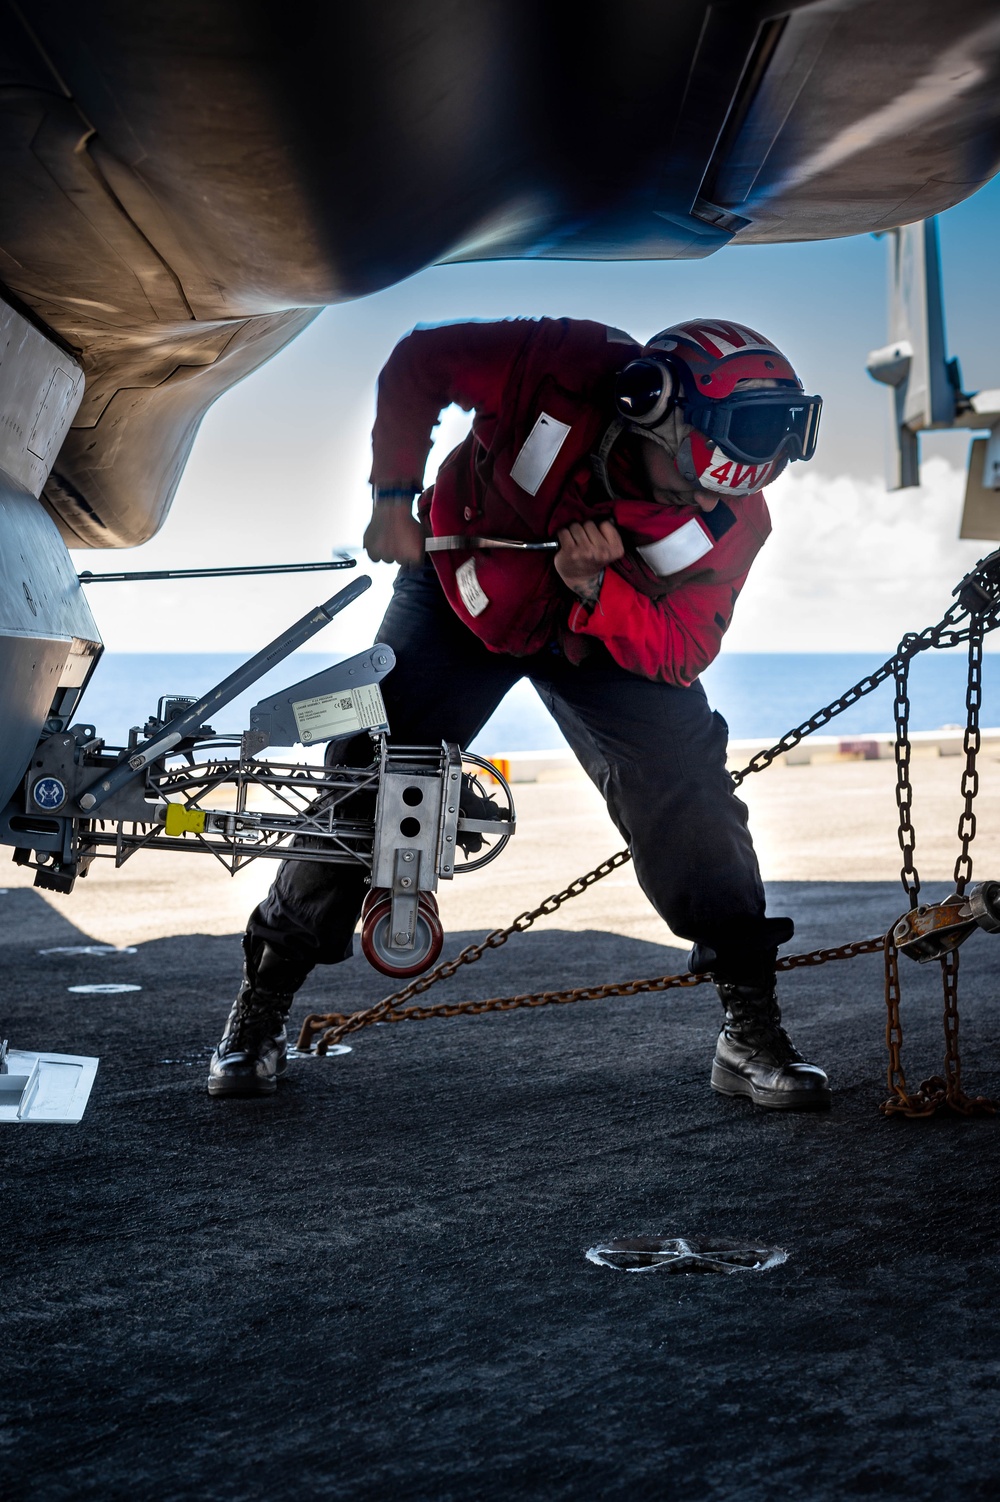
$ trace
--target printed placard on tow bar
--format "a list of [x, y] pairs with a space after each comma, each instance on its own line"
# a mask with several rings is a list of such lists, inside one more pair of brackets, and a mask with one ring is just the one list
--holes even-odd
[[379, 730], [388, 729], [385, 707], [378, 685], [360, 685], [350, 690], [345, 690], [293, 703], [292, 708], [300, 741], [307, 745], [313, 742], [337, 738], [363, 730]]

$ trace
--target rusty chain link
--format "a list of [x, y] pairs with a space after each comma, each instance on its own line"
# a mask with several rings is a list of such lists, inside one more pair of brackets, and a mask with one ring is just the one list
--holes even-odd
[[932, 1114], [910, 1097], [901, 1060], [901, 1051], [903, 1038], [899, 1007], [901, 997], [898, 966], [899, 959], [891, 926], [884, 938], [885, 999], [887, 1011], [886, 1042], [889, 1058], [887, 1069], [887, 1081], [890, 1095], [880, 1108], [884, 1115], [905, 1114], [911, 1117]]
[[910, 1118], [930, 1117], [945, 1107], [964, 1116], [992, 1116], [997, 1114], [999, 1103], [985, 1096], [968, 1097], [961, 1086], [961, 1065], [958, 1043], [959, 1027], [958, 994], [959, 953], [957, 949], [948, 952], [940, 958], [944, 1001], [945, 1062], [943, 1076], [933, 1076], [923, 1081], [915, 1092], [909, 1093], [901, 1061], [902, 1031], [899, 1014], [900, 990], [898, 971], [898, 955], [890, 930], [885, 939], [885, 972], [887, 1015], [886, 1036], [889, 1053], [887, 1076], [890, 1094], [879, 1110], [886, 1116], [901, 1115]]
[[[964, 769], [961, 790], [966, 803], [958, 827], [961, 850], [955, 869], [956, 889], [960, 895], [973, 874], [970, 847], [977, 831], [973, 803], [978, 789], [977, 754], [980, 748], [979, 721], [983, 635], [1000, 624], [1000, 550], [979, 562], [952, 592], [957, 597], [938, 624], [904, 636], [894, 656], [730, 775], [738, 788], [748, 775], [760, 771], [892, 677], [896, 688], [894, 708], [898, 840], [903, 857], [901, 880], [912, 910], [918, 905], [920, 883], [915, 864], [910, 761], [908, 672], [912, 659], [924, 650], [970, 643]], [[684, 974], [586, 987], [424, 1006], [404, 1004], [504, 943], [632, 859], [626, 847], [497, 931], [370, 1007], [350, 1014], [311, 1014], [304, 1019], [296, 1047], [323, 1055], [347, 1034], [377, 1023], [471, 1015], [692, 987], [712, 980], [711, 974]], [[945, 1105], [963, 1114], [996, 1114], [998, 1104], [984, 1097], [967, 1097], [961, 1089], [961, 1065], [958, 1046], [958, 952], [952, 950], [941, 958], [944, 998], [945, 1076], [925, 1080], [914, 1094], [909, 1093], [901, 1060], [902, 1040], [898, 955], [891, 926], [887, 934], [779, 959], [775, 969], [785, 971], [883, 951], [884, 957], [889, 1099], [880, 1106], [883, 1114], [925, 1118]], [[965, 615], [970, 619], [964, 628], [958, 624]]]
[[[763, 770], [778, 757], [797, 746], [804, 738], [827, 725], [832, 719], [861, 700], [903, 669], [920, 653], [928, 649], [953, 647], [968, 639], [970, 626], [963, 628], [958, 625], [963, 615], [970, 614], [970, 606], [960, 598], [955, 601], [937, 624], [926, 628], [921, 633], [908, 633], [900, 643], [895, 654], [841, 695], [790, 731], [770, 747], [756, 753], [745, 767], [731, 774], [737, 787], [749, 774]], [[981, 563], [953, 592], [967, 591], [969, 582], [981, 568]], [[993, 618], [1000, 614], [1000, 604], [991, 600]], [[982, 562], [987, 563], [996, 558], [1000, 568], [1000, 551]], [[999, 622], [994, 618], [983, 629], [993, 629]]]
[[928, 1091], [935, 1087], [941, 1094], [943, 1101], [960, 1109], [967, 1101], [961, 1086], [961, 1064], [958, 1044], [959, 1024], [958, 1001], [958, 980], [960, 953], [956, 948], [942, 956], [940, 963], [941, 967], [944, 1010], [943, 1014], [945, 1042], [944, 1078], [925, 1082], [921, 1088]]
[[311, 1048], [311, 1038], [322, 1028], [331, 1028], [329, 1036], [324, 1035], [322, 1047], [316, 1051], [326, 1053], [326, 1047], [339, 1041], [346, 1032], [354, 1031], [378, 1021], [414, 996], [419, 995], [441, 980], [449, 978], [465, 965], [475, 963], [490, 949], [500, 948], [513, 934], [525, 932], [541, 917], [554, 913], [566, 902], [631, 860], [631, 851], [625, 849], [613, 855], [557, 893], [551, 895], [535, 908], [521, 913], [506, 928], [493, 930], [482, 942], [465, 947], [454, 959], [446, 961], [371, 1007], [346, 1016], [339, 1014], [312, 1014], [304, 1020], [297, 1045], [299, 1049]]
[[[582, 987], [561, 991], [548, 991], [429, 1006], [403, 1007], [398, 999], [389, 997], [364, 1013], [313, 1015], [305, 1020], [298, 1047], [311, 1047], [317, 1033], [322, 1031], [314, 1050], [321, 1055], [347, 1033], [375, 1022], [399, 1022], [453, 1017], [618, 997], [627, 997], [695, 986], [713, 981], [712, 975], [686, 973]], [[778, 959], [777, 971], [822, 965], [832, 961], [881, 952], [885, 940], [879, 936]], [[461, 955], [452, 963], [456, 968], [462, 961]]]
[[967, 884], [971, 879], [973, 869], [970, 846], [976, 831], [976, 818], [973, 805], [980, 786], [976, 760], [981, 746], [979, 719], [982, 697], [983, 624], [981, 620], [974, 619], [970, 628], [966, 702], [967, 718], [963, 745], [966, 761], [961, 784], [961, 792], [965, 801], [957, 832], [961, 845], [961, 851], [955, 865], [954, 876], [957, 894], [962, 895]]
[[943, 955], [941, 964], [944, 1000], [944, 1025], [946, 1045], [944, 1078], [935, 1077], [924, 1082], [920, 1090], [934, 1094], [936, 1105], [945, 1105], [963, 1115], [995, 1115], [998, 1108], [997, 1102], [984, 1096], [968, 1097], [961, 1087], [961, 1066], [958, 1044], [959, 1025], [958, 994], [959, 951], [957, 949]]
[[[884, 1114], [926, 1118], [945, 1108], [964, 1115], [996, 1115], [998, 1103], [984, 1096], [968, 1097], [961, 1087], [958, 994], [959, 954], [956, 948], [940, 956], [944, 1005], [943, 1014], [945, 1045], [944, 1074], [924, 1080], [915, 1093], [909, 1093], [901, 1061], [902, 1037], [898, 954], [891, 929], [885, 939], [885, 1000], [887, 1011], [886, 1038], [889, 1054], [887, 1077], [889, 1096], [880, 1108]], [[973, 874], [971, 845], [977, 831], [974, 801], [979, 789], [977, 758], [981, 743], [979, 720], [982, 696], [982, 661], [984, 632], [997, 624], [995, 596], [977, 584], [979, 600], [968, 587], [975, 571], [955, 591], [971, 618], [962, 635], [968, 642], [968, 667], [966, 697], [965, 762], [961, 783], [964, 805], [957, 832], [962, 847], [954, 868], [956, 895], [961, 896]], [[920, 885], [913, 858], [914, 838], [911, 816], [912, 791], [909, 780], [910, 748], [908, 729], [907, 663], [896, 670], [896, 800], [899, 811], [898, 837], [904, 860], [900, 877], [912, 911], [917, 905]], [[900, 654], [911, 638], [906, 636], [900, 646]]]
[[895, 795], [898, 812], [898, 842], [904, 859], [900, 876], [911, 910], [918, 906], [920, 882], [915, 865], [915, 832], [912, 822], [912, 786], [910, 778], [911, 746], [908, 727], [910, 708], [908, 685], [910, 658], [898, 663], [895, 673], [896, 689], [894, 707], [896, 784]]

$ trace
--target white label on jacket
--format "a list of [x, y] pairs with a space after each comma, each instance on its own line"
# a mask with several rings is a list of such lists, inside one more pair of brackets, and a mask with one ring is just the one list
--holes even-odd
[[536, 495], [547, 475], [571, 429], [570, 425], [563, 423], [543, 412], [539, 417], [517, 456], [511, 469], [511, 477], [527, 494]]
[[385, 728], [387, 723], [384, 703], [378, 685], [361, 685], [355, 688], [292, 703], [292, 708], [301, 743], [307, 745], [313, 742], [340, 737], [364, 729]]
[[470, 558], [456, 570], [455, 577], [461, 598], [470, 617], [476, 618], [486, 609], [490, 602], [479, 583], [474, 559]]
[[692, 518], [673, 533], [655, 542], [639, 546], [637, 551], [651, 569], [661, 578], [685, 569], [712, 550], [714, 543], [696, 518]]

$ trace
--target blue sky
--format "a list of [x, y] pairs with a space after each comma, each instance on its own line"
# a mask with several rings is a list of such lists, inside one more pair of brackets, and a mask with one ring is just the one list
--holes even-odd
[[[608, 263], [500, 262], [433, 268], [375, 296], [326, 310], [289, 348], [215, 404], [203, 426], [170, 515], [158, 538], [136, 551], [76, 554], [79, 567], [175, 567], [324, 557], [334, 546], [359, 544], [368, 508], [368, 444], [377, 372], [398, 337], [417, 322], [540, 314], [599, 318], [643, 337], [680, 318], [701, 315], [732, 317], [760, 328], [788, 352], [808, 388], [826, 399], [817, 458], [771, 488], [776, 533], [750, 579], [729, 642], [741, 650], [880, 650], [938, 608], [942, 589], [988, 547], [955, 541], [968, 436], [944, 435], [924, 439], [927, 483], [920, 491], [887, 497], [882, 477], [888, 436], [887, 395], [864, 372], [865, 355], [886, 339], [886, 245], [866, 236], [828, 242], [725, 249], [705, 261]], [[329, 575], [263, 584], [93, 586], [90, 597], [108, 646], [117, 650], [252, 650], [322, 596]], [[1000, 177], [940, 219], [949, 352], [960, 356], [967, 390], [1000, 385], [1000, 302], [993, 291], [1000, 212]], [[322, 639], [329, 650], [355, 650], [375, 627], [388, 591], [390, 570], [373, 569], [377, 587]], [[444, 450], [463, 430], [452, 413], [441, 427]], [[895, 572], [885, 553], [899, 540], [902, 556]], [[871, 548], [879, 548], [878, 577], [871, 578]]]

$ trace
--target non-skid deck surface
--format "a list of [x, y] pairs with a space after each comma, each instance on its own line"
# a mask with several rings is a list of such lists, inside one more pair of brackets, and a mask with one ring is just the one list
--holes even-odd
[[[5, 1031], [16, 1046], [101, 1055], [97, 1084], [80, 1127], [3, 1129], [4, 1245], [0, 1405], [4, 1497], [49, 1502], [117, 1499], [490, 1498], [822, 1499], [859, 1496], [984, 1499], [996, 1496], [1000, 1278], [996, 1123], [949, 1120], [912, 1124], [879, 1118], [883, 1065], [880, 960], [866, 959], [790, 976], [782, 987], [792, 1036], [832, 1074], [836, 1107], [826, 1117], [777, 1116], [713, 1096], [707, 1084], [718, 1007], [710, 990], [366, 1031], [342, 1060], [297, 1063], [276, 1100], [212, 1102], [202, 1088], [205, 1062], [231, 997], [240, 949], [235, 935], [150, 939], [131, 957], [38, 956], [38, 949], [94, 940], [33, 890], [12, 888], [1, 900]], [[633, 937], [552, 927], [513, 941], [448, 986], [453, 997], [520, 991], [680, 969], [680, 951]], [[584, 1250], [603, 1237], [631, 1234], [728, 1236], [788, 1248], [788, 1262], [765, 1274], [693, 1277], [623, 1274], [587, 1263]], [[796, 915], [802, 949], [879, 930], [901, 910], [900, 890], [888, 883], [787, 883], [771, 887], [771, 909]], [[1000, 1092], [999, 939], [977, 934], [961, 952], [967, 1084]], [[906, 1059], [916, 1079], [941, 1060], [937, 970], [905, 966]], [[355, 1006], [382, 994], [381, 981], [360, 959], [311, 980], [298, 1009]], [[73, 995], [70, 984], [138, 981], [140, 993]]]

